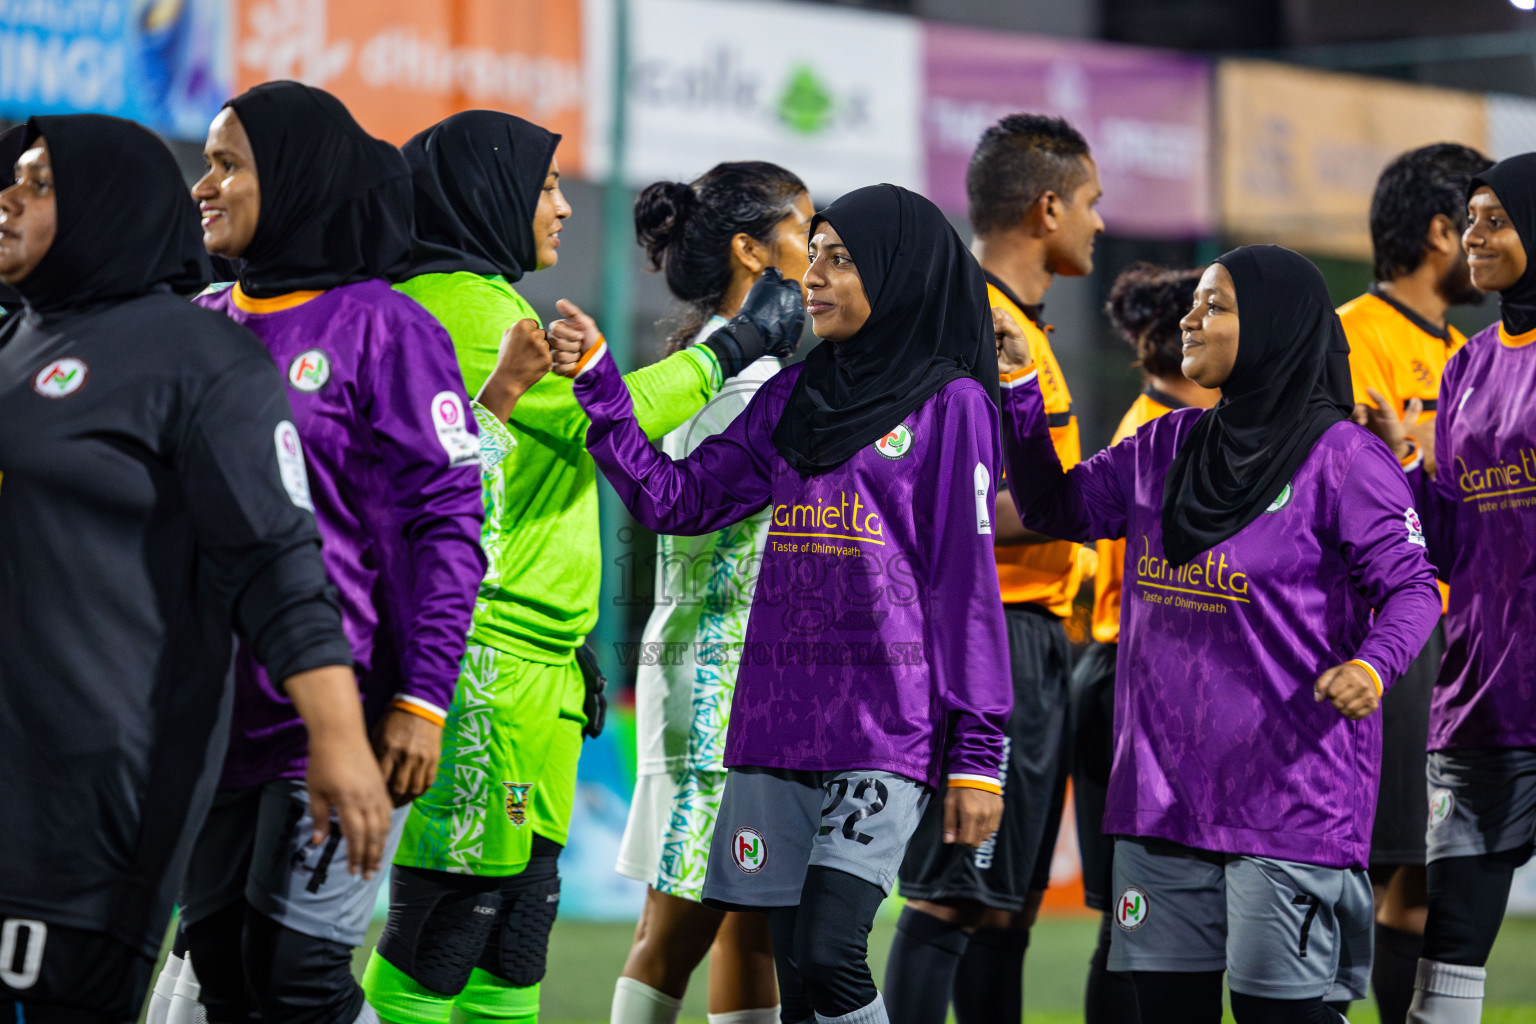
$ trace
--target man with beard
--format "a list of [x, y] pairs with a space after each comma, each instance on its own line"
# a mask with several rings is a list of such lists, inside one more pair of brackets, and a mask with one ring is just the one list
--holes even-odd
[[[1401, 154], [1380, 174], [1370, 212], [1375, 281], [1367, 292], [1337, 310], [1349, 342], [1357, 421], [1364, 423], [1368, 415], [1398, 417], [1416, 446], [1407, 462], [1423, 458], [1425, 471], [1434, 474], [1434, 421], [1442, 370], [1467, 339], [1444, 319], [1449, 306], [1481, 302], [1481, 293], [1473, 286], [1460, 235], [1469, 180], [1492, 164], [1483, 154], [1462, 145], [1441, 142]], [[1373, 830], [1370, 866], [1377, 907], [1376, 949], [1372, 981], [1384, 1024], [1402, 1024], [1412, 997], [1414, 976], [1424, 931], [1426, 910], [1425, 837], [1427, 816], [1424, 781], [1430, 695], [1445, 647], [1444, 631], [1437, 628], [1425, 648], [1383, 702], [1383, 760], [1380, 793]]]

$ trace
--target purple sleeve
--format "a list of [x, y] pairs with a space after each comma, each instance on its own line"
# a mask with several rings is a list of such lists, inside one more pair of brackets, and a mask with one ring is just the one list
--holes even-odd
[[925, 645], [934, 685], [944, 711], [948, 737], [944, 766], [948, 777], [998, 783], [1005, 742], [1005, 726], [1013, 704], [1006, 635], [993, 543], [996, 475], [1000, 460], [997, 413], [984, 392], [966, 387], [949, 393], [942, 415], [945, 446], [931, 493], [934, 503], [932, 541], [927, 560], [930, 583], [927, 604]]
[[1073, 541], [1121, 538], [1125, 534], [1128, 509], [1127, 488], [1122, 482], [1122, 474], [1134, 457], [1134, 438], [1129, 438], [1064, 472], [1053, 443], [1034, 371], [1019, 380], [1004, 383], [1001, 390], [1008, 485], [1025, 527], [1047, 536]]
[[761, 387], [743, 412], [722, 432], [705, 440], [685, 459], [675, 461], [653, 447], [635, 419], [632, 397], [606, 348], [593, 357], [574, 382], [574, 394], [592, 421], [587, 432], [587, 449], [634, 518], [653, 532], [689, 536], [703, 535], [739, 522], [767, 506], [772, 490], [770, 458], [772, 428], [765, 400], [774, 388]]
[[484, 515], [476, 426], [449, 336], [429, 315], [411, 305], [416, 315], [400, 315], [388, 324], [387, 338], [373, 338], [375, 354], [370, 372], [367, 414], [383, 460], [381, 476], [388, 491], [380, 497], [404, 543], [406, 564], [394, 567], [401, 605], [403, 695], [445, 716], [452, 699], [471, 624], [475, 597], [487, 564], [479, 542]]
[[[1407, 470], [1407, 477], [1415, 508], [1421, 518], [1427, 543], [1427, 555], [1439, 578], [1449, 581], [1456, 548], [1458, 503], [1441, 490], [1446, 477], [1442, 471], [1437, 477], [1430, 477], [1420, 460]], [[1440, 431], [1437, 424], [1436, 452], [1438, 461]], [[1444, 464], [1437, 464], [1437, 470], [1444, 471]]]
[[1342, 477], [1337, 517], [1339, 541], [1353, 583], [1376, 609], [1371, 628], [1354, 656], [1374, 668], [1384, 688], [1389, 688], [1422, 649], [1441, 614], [1441, 599], [1425, 551], [1425, 542], [1408, 485], [1396, 460], [1381, 442], [1372, 437], [1356, 453]]
[[1442, 378], [1434, 430], [1437, 471], [1433, 478], [1426, 472], [1421, 457], [1407, 472], [1417, 511], [1422, 520], [1430, 559], [1441, 579], [1449, 580], [1456, 553], [1457, 529], [1457, 515], [1460, 504], [1454, 483], [1456, 459], [1451, 429], [1458, 411], [1447, 397], [1456, 394], [1455, 371], [1461, 360], [1453, 356]]

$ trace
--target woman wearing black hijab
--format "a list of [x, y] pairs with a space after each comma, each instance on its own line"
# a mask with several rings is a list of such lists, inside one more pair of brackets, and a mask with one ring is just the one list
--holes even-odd
[[[1536, 153], [1503, 160], [1471, 181], [1468, 225], [1463, 238], [1474, 286], [1500, 295], [1500, 321], [1474, 336], [1448, 363], [1441, 380], [1435, 432], [1436, 474], [1431, 478], [1418, 466], [1408, 473], [1424, 512], [1430, 555], [1450, 587], [1450, 602], [1445, 620], [1447, 647], [1431, 705], [1427, 771], [1429, 820], [1427, 836], [1428, 918], [1409, 1019], [1414, 1024], [1458, 1024], [1480, 1020], [1487, 959], [1504, 915], [1514, 871], [1530, 857], [1536, 830], [1536, 653], [1529, 594], [1536, 583], [1536, 507], [1529, 501], [1536, 465], [1536, 423], [1531, 400], [1536, 379], [1536, 278], [1528, 257], [1536, 245]], [[1400, 419], [1375, 417], [1372, 423], [1406, 459], [1414, 456]]]
[[679, 461], [654, 451], [635, 422], [628, 398], [590, 320], [581, 316], [551, 326], [557, 370], [576, 374], [575, 394], [591, 418], [588, 449], [638, 521], [658, 532], [692, 535], [715, 531], [770, 507], [770, 527], [742, 652], [724, 758], [729, 773], [708, 861], [703, 901], [720, 908], [768, 910], [786, 1023], [834, 1018], [856, 1024], [888, 1020], [866, 962], [868, 929], [928, 801], [942, 793], [945, 840], [977, 847], [995, 830], [1001, 811], [999, 773], [1011, 700], [1003, 619], [991, 538], [998, 459], [995, 346], [982, 271], [937, 208], [918, 194], [887, 184], [850, 192], [817, 216], [811, 227], [810, 265], [803, 282], [819, 348], [763, 385], [742, 414]]
[[[203, 243], [212, 253], [241, 260], [238, 282], [197, 300], [251, 329], [286, 376], [297, 430], [307, 456], [305, 480], [356, 662], [360, 694], [382, 767], [398, 806], [390, 840], [397, 843], [408, 803], [431, 783], [485, 560], [478, 543], [482, 518], [478, 442], [449, 338], [428, 312], [391, 288], [387, 278], [406, 267], [411, 244], [410, 170], [394, 146], [367, 135], [333, 95], [294, 82], [263, 84], [231, 100], [211, 125], [205, 155], [209, 170], [193, 189], [203, 214]], [[312, 815], [299, 788], [309, 740], [282, 691], [242, 652], [237, 657], [234, 725], [220, 790], [189, 867], [182, 902], [184, 933], [212, 1020], [237, 1019], [251, 1012], [249, 992], [264, 1018], [281, 1021], [302, 1013], [322, 1024], [348, 1024], [365, 1011], [362, 991], [350, 973], [352, 950], [365, 939], [379, 878], [351, 878], [329, 866], [338, 849], [308, 845], [303, 824]]]
[[[517, 453], [485, 478], [487, 520], [483, 543], [491, 565], [479, 603], [434, 785], [414, 806], [395, 863], [391, 920], [364, 977], [370, 1001], [386, 1019], [399, 1019], [432, 998], [445, 1018], [449, 1004], [520, 1021], [536, 1016], [547, 941], [561, 886], [556, 862], [567, 840], [583, 733], [600, 729], [596, 692], [590, 695], [575, 654], [597, 621], [601, 559], [595, 474], [583, 442], [589, 424], [566, 378], [535, 375], [518, 383], [511, 363], [544, 344], [537, 314], [512, 287], [523, 275], [553, 266], [560, 256], [560, 231], [571, 210], [559, 188], [558, 136], [512, 114], [468, 110], [417, 135], [403, 147], [415, 186], [417, 238], [410, 277], [397, 286], [436, 316], [451, 335], [467, 385], [516, 438]], [[774, 344], [786, 355], [798, 338], [802, 314], [798, 288], [774, 279], [762, 283], [731, 331], [624, 377], [643, 431], [658, 440], [702, 408], [727, 379]], [[421, 937], [443, 933], [455, 936], [451, 958]], [[493, 950], [508, 929], [519, 936], [518, 949]], [[473, 903], [495, 911], [479, 918], [461, 909]], [[508, 779], [520, 795], [504, 806]], [[422, 925], [415, 907], [435, 907]], [[497, 737], [488, 755], [484, 736]]]
[[1251, 246], [1229, 252], [1204, 272], [1182, 326], [1185, 376], [1223, 394], [1213, 409], [1177, 409], [1069, 471], [1060, 470], [1026, 353], [1006, 339], [1004, 414], [1009, 477], [1025, 525], [1049, 535], [1078, 541], [1127, 538], [1112, 766], [1103, 829], [1119, 837], [1114, 856], [1114, 936], [1108, 969], [1133, 972], [1143, 1024], [1220, 1021], [1224, 970], [1238, 1022], [1330, 1022], [1342, 1017], [1324, 1002], [1364, 997], [1369, 970], [1373, 899], [1365, 870], [1379, 773], [1379, 695], [1415, 657], [1438, 618], [1439, 600], [1404, 474], [1384, 445], [1345, 418], [1352, 406], [1346, 343], [1321, 275], [1305, 258], [1277, 246]]
[[131, 1021], [137, 1018], [195, 835], [213, 796], [227, 736], [231, 628], [280, 684], [318, 737], [307, 779], [311, 802], [337, 812], [357, 869], [378, 869], [389, 803], [368, 749], [346, 642], [302, 485], [303, 453], [287, 445], [293, 414], [270, 360], [250, 333], [183, 300], [207, 278], [194, 212], [172, 155], [146, 128], [111, 117], [80, 115], [30, 120], [15, 184], [0, 192], [0, 278], [21, 293], [27, 308], [0, 325], [0, 779], [0, 816], [7, 830], [5, 870], [0, 876], [0, 1008], [17, 1001], [16, 1018]]

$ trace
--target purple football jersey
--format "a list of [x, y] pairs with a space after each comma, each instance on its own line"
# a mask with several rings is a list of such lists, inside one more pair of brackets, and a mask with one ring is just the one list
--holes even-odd
[[1531, 415], [1536, 389], [1536, 350], [1527, 334], [1511, 344], [1498, 323], [1475, 335], [1448, 363], [1442, 377], [1435, 424], [1436, 475], [1432, 480], [1419, 469], [1410, 473], [1423, 513], [1432, 557], [1451, 588], [1446, 623], [1447, 648], [1434, 694], [1428, 744], [1429, 750], [1536, 746], [1536, 631], [1533, 627], [1532, 596], [1536, 588], [1536, 416]]
[[1361, 428], [1343, 421], [1325, 431], [1295, 476], [1257, 519], [1183, 568], [1166, 561], [1161, 542], [1164, 481], [1173, 458], [1204, 410], [1180, 409], [1143, 426], [1137, 433], [1063, 474], [1050, 439], [1038, 387], [1028, 378], [1004, 389], [1003, 412], [1009, 481], [1027, 527], [1075, 541], [1125, 538], [1121, 638], [1116, 680], [1115, 751], [1103, 826], [1105, 833], [1163, 838], [1210, 851], [1271, 857], [1330, 867], [1365, 867], [1379, 782], [1381, 714], [1351, 721], [1312, 693], [1318, 675], [1349, 660], [1365, 662], [1388, 687], [1422, 648], [1440, 614], [1439, 598], [1406, 478], [1385, 445]]
[[694, 536], [718, 530], [771, 506], [771, 521], [742, 651], [726, 744], [725, 765], [815, 770], [882, 769], [936, 786], [945, 780], [996, 784], [1012, 700], [1003, 615], [993, 553], [992, 512], [999, 466], [997, 410], [979, 383], [969, 380], [952, 381], [878, 440], [833, 471], [807, 478], [792, 470], [773, 445], [772, 434], [802, 368], [793, 366], [768, 381], [726, 430], [707, 439], [684, 460], [674, 461], [652, 448], [633, 418], [631, 399], [611, 359], [602, 354], [578, 377], [574, 391], [592, 420], [587, 447], [636, 519], [657, 532]]
[[[449, 337], [428, 312], [381, 280], [371, 280], [330, 290], [264, 300], [247, 299], [234, 287], [199, 297], [198, 302], [246, 326], [262, 341], [285, 376], [302, 453], [284, 467], [289, 492], [313, 504], [326, 572], [336, 589], [370, 727], [398, 696], [442, 717], [451, 702], [478, 586], [486, 565], [479, 543], [483, 513], [476, 427]], [[238, 788], [305, 774], [308, 734], [290, 702], [243, 645], [236, 657], [236, 705], [221, 787]]]

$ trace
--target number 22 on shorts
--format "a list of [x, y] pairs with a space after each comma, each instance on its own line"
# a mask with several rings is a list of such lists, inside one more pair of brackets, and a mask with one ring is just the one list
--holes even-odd
[[[854, 801], [862, 800], [870, 789], [874, 789], [875, 796], [867, 805], [852, 811], [845, 817], [840, 830], [843, 836], [866, 846], [873, 841], [873, 836], [854, 830], [857, 823], [876, 814], [886, 806], [889, 796], [888, 788], [878, 779], [865, 778], [859, 781], [857, 786], [852, 789]], [[823, 820], [835, 813], [847, 798], [850, 786], [847, 778], [837, 778], [827, 787], [832, 800], [823, 810], [821, 816]], [[834, 831], [834, 825], [822, 824], [818, 830], [818, 836], [826, 836]]]

